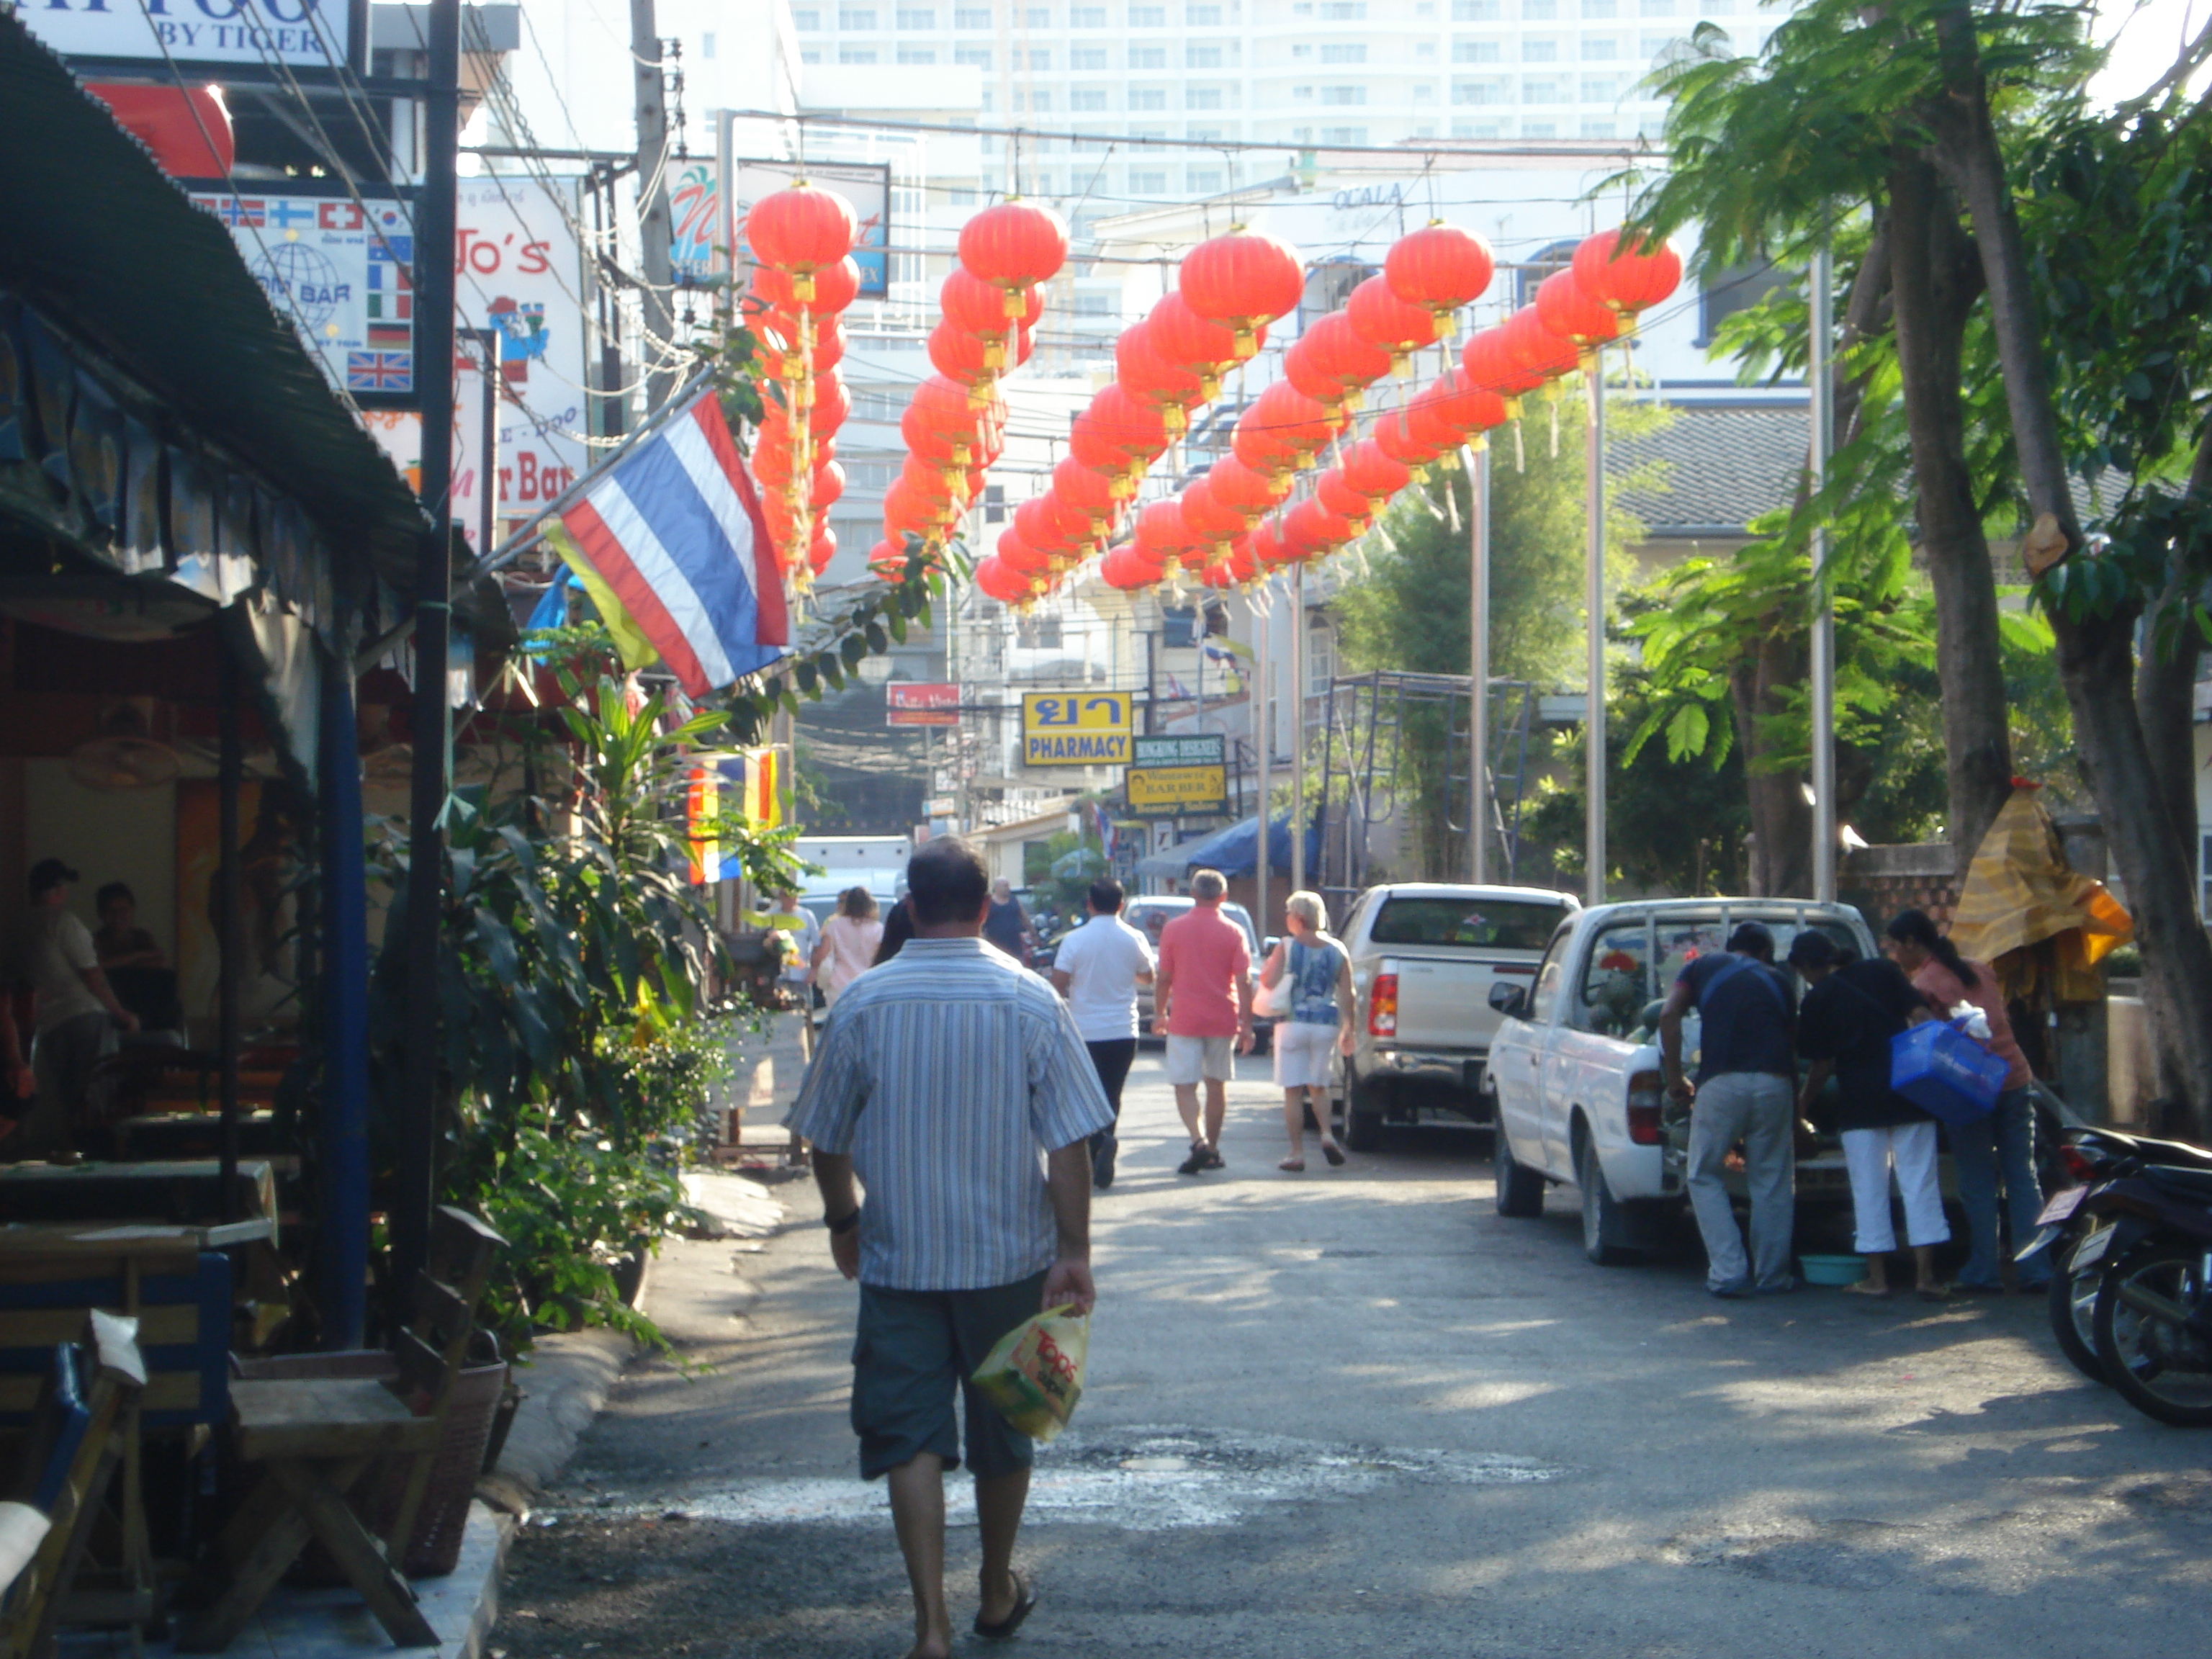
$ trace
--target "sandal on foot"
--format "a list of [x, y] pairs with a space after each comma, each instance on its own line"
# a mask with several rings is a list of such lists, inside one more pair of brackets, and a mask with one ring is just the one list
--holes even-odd
[[1887, 1298], [1893, 1293], [1888, 1285], [1876, 1285], [1868, 1280], [1863, 1279], [1842, 1287], [1846, 1293], [1870, 1298]]
[[1949, 1288], [1941, 1285], [1929, 1287], [1918, 1287], [1915, 1292], [1920, 1300], [1933, 1304], [1947, 1303], [1954, 1298]]
[[1338, 1144], [1332, 1140], [1324, 1140], [1322, 1145], [1322, 1152], [1331, 1167], [1341, 1167], [1346, 1161], [1345, 1153]]
[[1287, 1158], [1279, 1162], [1277, 1166], [1279, 1170], [1289, 1172], [1304, 1172], [1306, 1167], [1304, 1161], [1302, 1158]]
[[1189, 1176], [1197, 1174], [1209, 1167], [1209, 1150], [1204, 1141], [1193, 1141], [1189, 1155], [1177, 1168], [1177, 1174]]
[[1037, 1598], [1028, 1578], [1018, 1571], [1012, 1572], [1017, 1589], [1016, 1602], [1011, 1612], [1002, 1620], [995, 1623], [986, 1622], [979, 1610], [972, 1629], [977, 1636], [991, 1639], [1004, 1639], [1012, 1637], [1037, 1603]]

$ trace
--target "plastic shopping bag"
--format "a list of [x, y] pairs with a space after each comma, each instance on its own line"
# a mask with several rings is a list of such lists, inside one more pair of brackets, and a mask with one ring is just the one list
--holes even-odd
[[1076, 1313], [1071, 1305], [1048, 1310], [1028, 1320], [1002, 1338], [972, 1378], [974, 1384], [1016, 1430], [1040, 1441], [1049, 1442], [1066, 1425], [1079, 1400], [1087, 1352], [1088, 1316]]

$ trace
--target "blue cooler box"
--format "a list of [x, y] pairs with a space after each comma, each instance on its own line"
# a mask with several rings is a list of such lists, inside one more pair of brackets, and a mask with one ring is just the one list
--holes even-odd
[[1963, 1032], [1942, 1021], [1929, 1020], [1912, 1026], [1893, 1038], [1891, 1088], [1947, 1124], [1963, 1125], [1978, 1121], [1991, 1113], [2010, 1066], [2008, 1062]]

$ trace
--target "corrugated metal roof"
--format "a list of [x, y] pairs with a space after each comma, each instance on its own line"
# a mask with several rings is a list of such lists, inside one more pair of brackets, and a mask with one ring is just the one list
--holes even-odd
[[242, 263], [227, 230], [211, 216], [193, 208], [142, 147], [10, 14], [0, 20], [0, 279], [78, 341], [106, 353], [121, 370], [163, 402], [193, 435], [218, 446], [298, 502], [340, 556], [370, 556], [387, 580], [410, 586], [415, 550], [430, 522], [388, 458], [336, 397], [321, 371]]
[[1807, 408], [1802, 404], [1674, 404], [1673, 420], [1663, 430], [1645, 437], [1617, 440], [1607, 446], [1607, 473], [1620, 479], [1655, 461], [1661, 464], [1658, 488], [1620, 489], [1616, 503], [1644, 522], [1654, 538], [1741, 534], [1750, 520], [1790, 502], [1806, 462], [1809, 436]]

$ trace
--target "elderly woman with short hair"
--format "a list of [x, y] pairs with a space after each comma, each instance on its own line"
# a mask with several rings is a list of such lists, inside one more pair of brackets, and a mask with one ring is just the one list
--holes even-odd
[[1334, 1052], [1352, 1053], [1355, 995], [1348, 953], [1328, 932], [1325, 901], [1316, 893], [1303, 890], [1291, 894], [1285, 903], [1286, 938], [1272, 951], [1261, 972], [1262, 985], [1271, 990], [1287, 981], [1273, 1036], [1274, 1080], [1285, 1091], [1285, 1117], [1291, 1153], [1277, 1167], [1289, 1172], [1304, 1171], [1303, 1133], [1306, 1102], [1310, 1100], [1324, 1157], [1332, 1167], [1344, 1164], [1346, 1156], [1329, 1129], [1329, 1097]]

